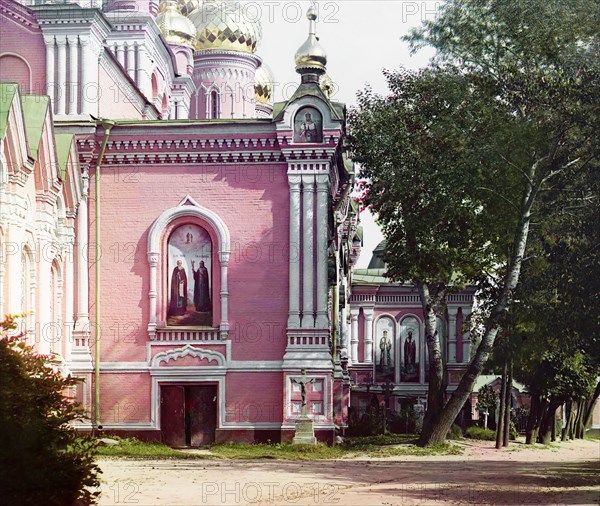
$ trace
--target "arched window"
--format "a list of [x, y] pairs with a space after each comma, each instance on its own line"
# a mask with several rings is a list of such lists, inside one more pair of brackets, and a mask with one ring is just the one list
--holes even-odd
[[322, 116], [319, 110], [313, 107], [304, 107], [297, 112], [294, 121], [294, 142], [301, 143], [320, 143], [323, 139], [323, 127]]
[[394, 322], [391, 317], [383, 316], [378, 319], [376, 325], [375, 360], [375, 373], [376, 383], [383, 383], [388, 381], [395, 382], [395, 348], [395, 328]]
[[408, 316], [401, 321], [400, 330], [401, 359], [400, 376], [400, 381], [405, 382], [418, 383], [420, 380], [420, 350], [421, 346], [420, 331], [420, 327], [419, 322], [416, 317]]
[[178, 226], [170, 235], [168, 239], [167, 322], [167, 326], [212, 326], [212, 284], [213, 279], [212, 266], [212, 241], [208, 231], [198, 225], [190, 223]]
[[217, 91], [213, 90], [210, 95], [210, 105], [211, 109], [210, 110], [211, 118], [219, 118], [219, 97]]

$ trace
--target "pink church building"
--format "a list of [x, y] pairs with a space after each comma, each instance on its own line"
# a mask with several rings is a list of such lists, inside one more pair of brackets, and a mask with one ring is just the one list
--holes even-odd
[[[426, 356], [420, 301], [412, 285], [387, 282], [381, 246], [367, 269], [354, 270], [362, 242], [357, 208], [351, 197], [355, 171], [344, 150], [345, 106], [333, 100], [331, 82], [326, 73], [327, 57], [316, 34], [317, 11], [308, 9], [308, 37], [294, 55], [300, 83], [289, 101], [273, 103], [273, 75], [259, 55], [261, 24], [247, 18], [237, 1], [82, 0], [78, 1], [0, 0], [0, 163], [0, 313], [25, 313], [21, 326], [27, 340], [41, 353], [52, 353], [58, 367], [82, 380], [74, 395], [91, 416], [80, 428], [157, 439], [174, 446], [201, 445], [219, 441], [290, 441], [303, 404], [297, 380], [303, 370], [312, 381], [307, 387], [307, 405], [318, 439], [330, 442], [348, 427], [350, 412], [364, 413], [374, 398], [381, 403], [387, 387], [392, 411], [427, 398]], [[449, 363], [449, 389], [453, 388], [470, 355], [470, 340], [461, 327], [473, 304], [472, 291], [453, 295], [438, 323]]]

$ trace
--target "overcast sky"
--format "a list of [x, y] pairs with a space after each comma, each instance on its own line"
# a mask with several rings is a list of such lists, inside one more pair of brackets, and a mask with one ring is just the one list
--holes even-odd
[[[441, 1], [363, 0], [317, 1], [319, 16], [317, 27], [320, 42], [328, 56], [328, 73], [336, 85], [337, 90], [332, 99], [346, 103], [349, 107], [356, 103], [356, 92], [368, 83], [376, 92], [386, 93], [386, 85], [382, 73], [382, 69], [395, 69], [402, 65], [409, 68], [418, 68], [425, 65], [433, 52], [424, 50], [411, 57], [408, 45], [400, 39], [412, 28], [420, 26], [422, 20], [433, 19]], [[245, 2], [248, 16], [261, 16], [264, 37], [257, 53], [271, 68], [276, 80], [275, 101], [288, 99], [299, 83], [299, 75], [295, 73], [294, 54], [307, 37], [308, 27], [306, 12], [311, 3], [307, 0], [299, 1], [259, 1]], [[363, 212], [361, 219], [365, 232], [364, 248], [357, 267], [367, 267], [372, 251], [383, 237], [369, 214]]]

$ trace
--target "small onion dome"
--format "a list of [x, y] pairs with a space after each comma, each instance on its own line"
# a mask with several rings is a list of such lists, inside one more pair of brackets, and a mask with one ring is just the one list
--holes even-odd
[[173, 44], [193, 46], [196, 35], [196, 30], [194, 24], [180, 12], [177, 1], [173, 0], [163, 0], [160, 5], [158, 14], [155, 20], [166, 40], [169, 44]]
[[295, 56], [296, 69], [298, 73], [303, 73], [307, 71], [312, 71], [316, 73], [324, 73], [327, 61], [327, 56], [319, 41], [316, 31], [316, 25], [317, 13], [315, 8], [311, 6], [307, 12], [307, 18], [309, 21], [309, 36], [302, 46], [298, 50]]
[[210, 50], [229, 50], [250, 53], [255, 53], [262, 36], [262, 27], [259, 19], [251, 19], [241, 3], [233, 0], [205, 0], [199, 7], [189, 14], [189, 18], [195, 25], [197, 32], [195, 47], [197, 51]]
[[330, 76], [326, 72], [319, 77], [319, 85], [322, 90], [328, 98], [331, 98], [335, 90], [335, 86]]
[[268, 105], [273, 103], [274, 77], [269, 67], [263, 62], [256, 72], [254, 86], [256, 102], [257, 103]]

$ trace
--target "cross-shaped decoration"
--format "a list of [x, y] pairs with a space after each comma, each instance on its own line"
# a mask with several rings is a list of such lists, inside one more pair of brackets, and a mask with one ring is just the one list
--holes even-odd
[[313, 378], [309, 380], [306, 375], [306, 369], [301, 369], [301, 375], [300, 379], [292, 378], [292, 382], [300, 385], [301, 389], [302, 406], [301, 411], [301, 416], [307, 416], [307, 392], [306, 385], [315, 381], [315, 379]]

